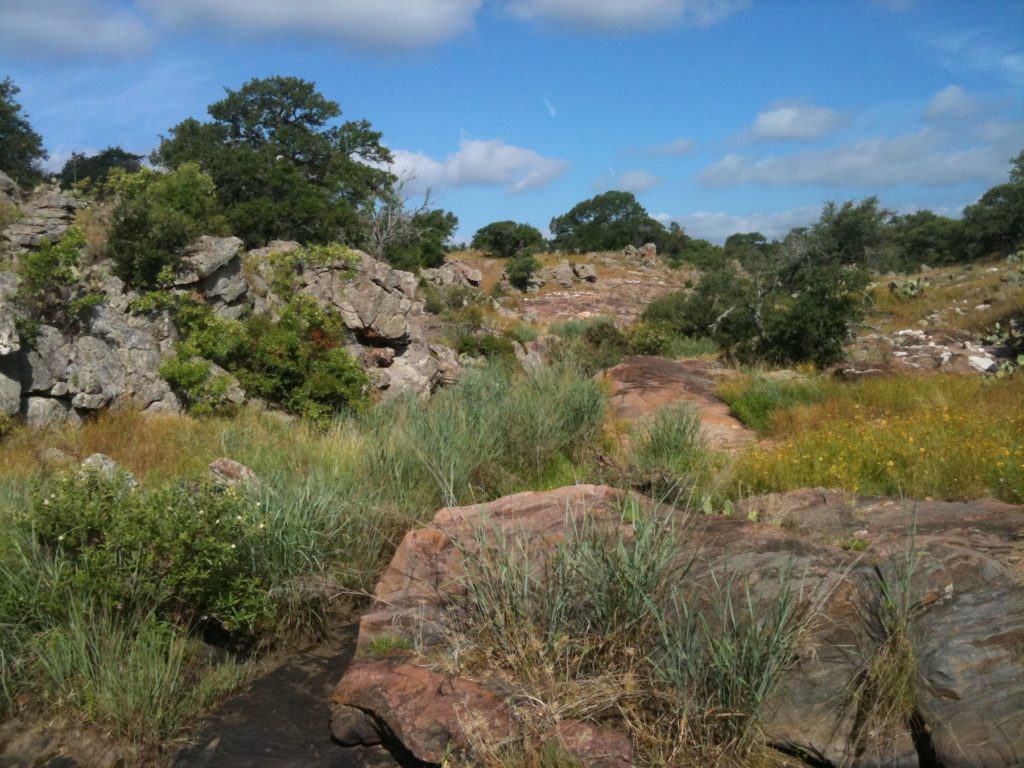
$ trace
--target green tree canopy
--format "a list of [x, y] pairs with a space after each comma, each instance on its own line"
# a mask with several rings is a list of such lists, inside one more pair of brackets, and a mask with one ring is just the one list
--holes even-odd
[[484, 251], [487, 255], [496, 257], [509, 258], [526, 251], [533, 251], [543, 246], [544, 238], [540, 231], [531, 225], [507, 220], [491, 223], [479, 229], [474, 235], [471, 242], [472, 247]]
[[38, 161], [48, 158], [48, 154], [42, 145], [42, 137], [32, 129], [25, 114], [21, 113], [21, 105], [13, 98], [21, 91], [8, 76], [0, 82], [0, 169], [21, 184], [31, 184], [39, 180], [42, 175], [38, 166]]
[[968, 242], [966, 255], [970, 258], [976, 258], [997, 251], [1012, 249], [1024, 243], [1024, 150], [1011, 161], [1010, 182], [989, 189], [976, 204], [967, 207], [964, 212], [963, 222], [965, 238]]
[[585, 251], [616, 250], [631, 244], [639, 246], [649, 242], [659, 242], [665, 234], [665, 228], [648, 214], [632, 193], [621, 191], [609, 191], [582, 202], [566, 213], [551, 220], [550, 229], [553, 235], [553, 244], [558, 248]]
[[408, 219], [408, 226], [400, 237], [386, 245], [383, 255], [388, 262], [397, 268], [411, 271], [442, 266], [444, 262], [446, 248], [458, 225], [458, 219], [454, 214], [440, 209], [425, 209], [411, 214]]
[[132, 175], [115, 168], [111, 175], [109, 184], [116, 198], [109, 243], [113, 253], [116, 273], [130, 285], [147, 288], [156, 286], [165, 267], [174, 270], [177, 266], [182, 248], [204, 234], [218, 235], [227, 233], [225, 222], [218, 212], [214, 185], [210, 177], [202, 172], [197, 163], [186, 163], [172, 171], [161, 173], [146, 168]]
[[61, 186], [67, 189], [86, 179], [90, 179], [94, 185], [100, 185], [106, 180], [111, 170], [118, 168], [130, 173], [140, 171], [142, 156], [127, 152], [119, 147], [109, 147], [101, 152], [93, 155], [87, 155], [75, 152], [65, 164], [60, 174]]
[[391, 154], [380, 142], [381, 135], [365, 120], [334, 123], [341, 114], [340, 106], [317, 92], [314, 83], [299, 78], [278, 76], [251, 80], [236, 91], [226, 89], [226, 97], [207, 108], [213, 121], [202, 123], [190, 117], [170, 130], [171, 138], [163, 138], [152, 159], [172, 169], [193, 161], [212, 177], [222, 206], [233, 231], [253, 247], [275, 238], [321, 243], [338, 240], [361, 245], [364, 238], [364, 213], [395, 180], [382, 166], [391, 161]]

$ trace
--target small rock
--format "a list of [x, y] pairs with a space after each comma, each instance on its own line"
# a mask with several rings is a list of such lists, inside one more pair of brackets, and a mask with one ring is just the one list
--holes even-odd
[[209, 464], [209, 471], [215, 484], [222, 488], [239, 488], [244, 487], [251, 490], [258, 490], [261, 485], [259, 477], [252, 469], [241, 463], [226, 457], [220, 457]]
[[998, 369], [997, 363], [992, 359], [988, 357], [978, 356], [968, 356], [968, 365], [981, 373], [992, 372]]
[[126, 485], [131, 488], [137, 487], [138, 483], [133, 476], [110, 457], [101, 453], [94, 453], [82, 461], [80, 465], [82, 476], [94, 472], [108, 478], [113, 478], [119, 475], [124, 477]]

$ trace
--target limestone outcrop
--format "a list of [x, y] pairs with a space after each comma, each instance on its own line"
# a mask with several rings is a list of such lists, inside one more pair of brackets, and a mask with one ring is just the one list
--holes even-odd
[[3, 231], [2, 236], [6, 249], [17, 253], [21, 251], [37, 249], [43, 241], [56, 242], [73, 223], [77, 211], [85, 206], [84, 202], [77, 198], [64, 193], [56, 186], [45, 187], [20, 200], [16, 185], [12, 189], [0, 178], [0, 188], [4, 189], [3, 194], [12, 202], [17, 204], [21, 212], [19, 219], [10, 225]]
[[[0, 272], [0, 415], [22, 417], [33, 427], [79, 422], [82, 416], [101, 409], [129, 405], [149, 412], [181, 410], [181, 403], [158, 372], [161, 363], [174, 353], [177, 335], [167, 311], [142, 314], [131, 311], [131, 302], [140, 295], [126, 289], [122, 281], [110, 274], [110, 264], [101, 263], [88, 268], [85, 278], [102, 291], [103, 299], [76, 335], [67, 335], [51, 325], [39, 324], [30, 340], [19, 331], [19, 312], [14, 301], [18, 278], [14, 272]], [[350, 335], [343, 341], [347, 350], [367, 368], [374, 386], [385, 396], [408, 392], [425, 395], [458, 379], [459, 365], [454, 351], [426, 339], [423, 308], [415, 275], [395, 269], [360, 252], [354, 252], [355, 262], [304, 267], [298, 277], [298, 290], [325, 308], [339, 313]], [[252, 313], [275, 314], [281, 303], [268, 284], [268, 256], [273, 253], [292, 253], [301, 249], [298, 243], [280, 242], [247, 253], [239, 238], [205, 236], [185, 248], [171, 290], [198, 297], [224, 319], [240, 319]], [[230, 402], [243, 403], [246, 394], [234, 383], [230, 388]]]

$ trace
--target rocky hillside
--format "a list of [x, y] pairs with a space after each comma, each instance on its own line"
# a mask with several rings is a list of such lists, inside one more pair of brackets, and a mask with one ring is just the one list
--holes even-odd
[[[0, 271], [0, 414], [23, 417], [32, 427], [80, 420], [82, 416], [103, 408], [130, 405], [147, 412], [181, 411], [182, 402], [158, 372], [162, 363], [174, 355], [178, 334], [167, 310], [138, 310], [139, 293], [128, 289], [113, 273], [109, 262], [101, 261], [82, 268], [78, 281], [99, 297], [81, 327], [71, 330], [33, 321], [17, 301], [18, 276], [14, 271]], [[453, 351], [426, 338], [428, 324], [415, 275], [393, 269], [363, 253], [352, 252], [343, 263], [327, 263], [300, 270], [297, 292], [340, 316], [346, 330], [345, 349], [368, 371], [373, 389], [388, 395], [409, 391], [424, 394], [458, 377], [459, 364]], [[300, 254], [298, 243], [274, 242], [265, 248], [246, 252], [238, 238], [204, 237], [184, 251], [169, 294], [198, 298], [218, 316], [231, 320], [258, 314], [274, 317], [283, 302], [270, 287], [272, 254]], [[19, 203], [26, 216], [3, 231], [15, 257], [38, 248], [43, 240], [57, 240], [70, 225], [81, 203], [48, 188]], [[229, 401], [241, 404], [247, 395], [236, 383], [229, 388]]]

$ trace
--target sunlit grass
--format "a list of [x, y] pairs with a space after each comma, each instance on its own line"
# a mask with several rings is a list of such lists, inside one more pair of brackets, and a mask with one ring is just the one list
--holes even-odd
[[1021, 375], [999, 379], [937, 375], [878, 379], [851, 384], [829, 383], [826, 398], [816, 404], [793, 407], [774, 414], [773, 444], [748, 450], [736, 469], [736, 481], [744, 492], [776, 491], [818, 486], [843, 488], [863, 494], [964, 499], [992, 496], [1015, 503], [1024, 501], [1024, 379]]

